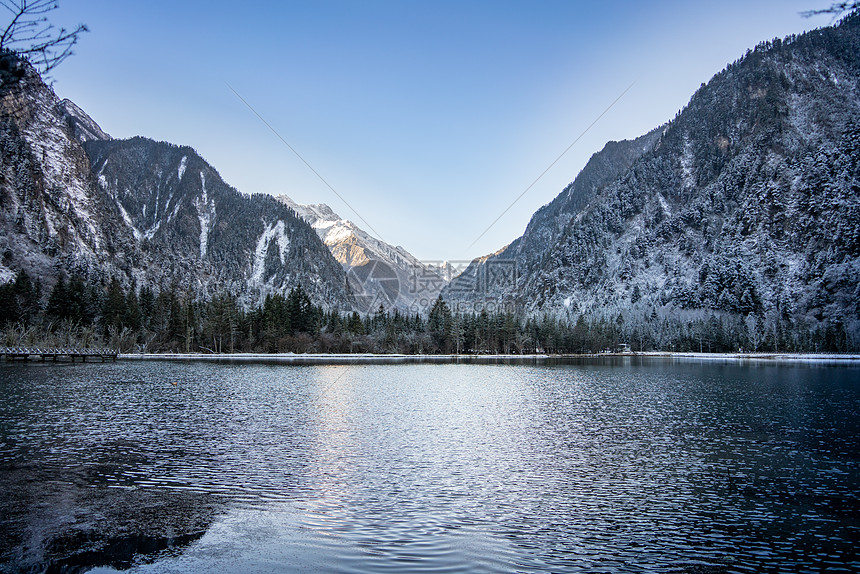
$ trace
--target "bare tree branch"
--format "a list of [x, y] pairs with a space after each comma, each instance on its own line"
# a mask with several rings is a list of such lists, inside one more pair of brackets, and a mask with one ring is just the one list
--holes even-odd
[[832, 2], [831, 6], [824, 9], [812, 10], [801, 12], [802, 16], [807, 18], [819, 15], [830, 14], [835, 18], [837, 18], [843, 14], [854, 10], [860, 7], [860, 1], [854, 0], [849, 1], [840, 1]]
[[82, 33], [87, 32], [88, 28], [83, 23], [70, 30], [53, 26], [45, 15], [58, 8], [58, 2], [54, 0], [0, 0], [0, 5], [12, 15], [0, 38], [0, 54], [13, 53], [28, 60], [44, 75], [56, 67], [74, 53], [72, 49]]

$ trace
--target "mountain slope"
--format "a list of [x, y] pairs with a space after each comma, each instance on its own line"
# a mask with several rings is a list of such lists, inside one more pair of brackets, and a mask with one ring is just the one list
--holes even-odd
[[[534, 216], [524, 236], [490, 261], [507, 258], [527, 272], [518, 275], [515, 285], [502, 289], [491, 284], [481, 296], [499, 301], [512, 296], [527, 309], [574, 317], [584, 314], [607, 319], [626, 318], [629, 335], [637, 328], [651, 328], [657, 318], [704, 317], [696, 311], [720, 313], [729, 320], [746, 322], [751, 331], [789, 331], [798, 338], [823, 329], [848, 341], [860, 335], [860, 157], [860, 18], [855, 13], [837, 26], [762, 44], [728, 67], [697, 91], [686, 108], [666, 126], [631, 164], [617, 163], [619, 174], [598, 190], [590, 201], [578, 203], [568, 221], [544, 217], [545, 208]], [[522, 245], [543, 243], [545, 253], [538, 259], [522, 251]]]
[[135, 271], [143, 279], [161, 284], [171, 281], [194, 286], [196, 291], [210, 295], [220, 290], [231, 291], [247, 303], [259, 302], [268, 294], [281, 293], [300, 283], [314, 300], [331, 305], [346, 305], [348, 300], [344, 273], [311, 228], [290, 209], [266, 195], [245, 196], [226, 184], [215, 170], [192, 149], [138, 137], [127, 140], [94, 140], [85, 142], [84, 146], [92, 161], [92, 169], [100, 188], [115, 204], [145, 258]]
[[270, 293], [281, 293], [300, 283], [315, 303], [331, 308], [352, 308], [345, 274], [313, 230], [291, 210], [269, 196], [244, 196], [224, 182], [215, 170], [191, 149], [139, 138], [113, 141], [85, 112], [67, 100], [61, 102], [29, 65], [6, 54], [0, 69], [0, 280], [8, 280], [16, 272], [23, 269], [49, 288], [60, 274], [79, 275], [91, 282], [105, 282], [115, 277], [124, 284], [162, 288], [176, 286], [200, 297], [229, 290], [245, 307], [259, 304]]
[[41, 80], [31, 66], [6, 53], [1, 58], [3, 71], [0, 75], [0, 249], [3, 255], [0, 264], [0, 278], [7, 277], [16, 270], [25, 269], [35, 277], [50, 279], [62, 271], [95, 276], [118, 273], [111, 256], [131, 238], [117, 221], [117, 209], [98, 192], [89, 168], [89, 160], [76, 138], [57, 97]]
[[438, 268], [422, 263], [400, 246], [395, 247], [373, 237], [350, 221], [343, 219], [325, 204], [300, 205], [284, 194], [276, 198], [295, 211], [316, 230], [319, 236], [348, 274], [351, 289], [359, 309], [364, 312], [375, 312], [381, 304], [386, 309], [395, 308], [408, 313], [426, 312], [438, 296], [447, 282]]
[[495, 303], [505, 308], [518, 307], [517, 289], [521, 281], [539, 271], [548, 246], [555, 245], [576, 216], [594, 200], [600, 190], [621, 175], [639, 158], [656, 144], [659, 138], [659, 128], [633, 141], [610, 142], [599, 152], [594, 154], [575, 180], [564, 189], [553, 201], [539, 209], [532, 217], [523, 235], [497, 252], [475, 260], [457, 277], [445, 291], [446, 298], [456, 301], [465, 309], [462, 303]]

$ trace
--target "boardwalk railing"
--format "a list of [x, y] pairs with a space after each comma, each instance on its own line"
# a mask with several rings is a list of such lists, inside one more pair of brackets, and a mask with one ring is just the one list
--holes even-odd
[[44, 362], [49, 360], [55, 362], [59, 360], [69, 360], [74, 363], [78, 358], [85, 363], [88, 359], [98, 359], [102, 362], [110, 361], [116, 361], [119, 352], [113, 349], [103, 348], [42, 348], [20, 347], [0, 347], [0, 356], [8, 361], [19, 361], [40, 360]]

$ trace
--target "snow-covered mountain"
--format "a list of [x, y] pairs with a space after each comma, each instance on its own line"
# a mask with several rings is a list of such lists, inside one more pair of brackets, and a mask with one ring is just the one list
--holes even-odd
[[630, 337], [672, 320], [674, 329], [715, 315], [729, 328], [748, 329], [752, 332], [790, 332], [794, 338], [817, 332], [840, 338], [860, 337], [860, 15], [854, 13], [838, 25], [781, 40], [762, 43], [697, 90], [686, 109], [666, 125], [634, 141], [607, 144], [557, 198], [534, 215], [523, 236], [498, 253], [474, 263], [467, 274], [447, 288], [444, 295], [453, 302], [511, 302], [528, 311], [619, 322]]
[[381, 304], [386, 309], [395, 308], [405, 312], [426, 312], [441, 292], [447, 281], [442, 268], [421, 262], [400, 246], [393, 246], [373, 237], [350, 221], [342, 218], [325, 204], [301, 205], [284, 194], [276, 198], [292, 209], [313, 227], [328, 248], [347, 273], [351, 290], [359, 309], [364, 312], [375, 312]]
[[122, 273], [112, 254], [123, 250], [130, 240], [130, 235], [118, 219], [116, 207], [99, 192], [91, 173], [89, 159], [75, 136], [61, 103], [52, 90], [45, 85], [32, 67], [7, 54], [1, 56], [5, 64], [0, 75], [0, 252], [0, 280], [5, 280], [20, 268], [50, 284], [60, 271], [98, 277]]
[[856, 12], [834, 27], [761, 44], [702, 86], [675, 119], [635, 140], [608, 143], [557, 198], [534, 214], [523, 236], [497, 252], [479, 260], [447, 287], [443, 271], [423, 265], [403, 249], [374, 238], [324, 205], [302, 206], [285, 197], [248, 196], [235, 191], [193, 149], [145, 139], [113, 140], [82, 109], [56, 96], [30, 67], [6, 54], [0, 75], [0, 282], [22, 268], [49, 287], [61, 272], [103, 282], [115, 276], [126, 285], [177, 286], [199, 296], [230, 290], [247, 306], [259, 303], [265, 296], [301, 284], [316, 303], [339, 308], [425, 310], [443, 287], [446, 299], [466, 310], [491, 303], [527, 312], [611, 322], [628, 338], [648, 336], [659, 346], [660, 331], [686, 329], [695, 322], [716, 321], [724, 329], [748, 329], [750, 339], [772, 332], [774, 341], [814, 336], [832, 348], [856, 348], [860, 331], [860, 18]]
[[575, 180], [564, 189], [553, 201], [539, 209], [532, 217], [524, 234], [497, 252], [476, 259], [445, 289], [445, 298], [460, 304], [459, 308], [465, 310], [486, 306], [510, 310], [521, 308], [526, 303], [519, 295], [523, 280], [539, 272], [548, 247], [556, 244], [571, 224], [596, 197], [601, 189], [624, 173], [639, 158], [654, 147], [659, 139], [661, 130], [657, 129], [633, 141], [610, 142], [599, 152], [594, 154]]
[[345, 273], [310, 226], [288, 207], [266, 195], [245, 196], [232, 188], [191, 148], [140, 138], [112, 140], [85, 112], [68, 100], [61, 101], [30, 66], [9, 56], [0, 76], [0, 250], [0, 281], [23, 269], [49, 287], [60, 274], [81, 276], [94, 283], [116, 278], [126, 285], [176, 288], [199, 297], [229, 291], [245, 306], [258, 305], [268, 294], [283, 293], [300, 283], [314, 302], [330, 308], [352, 308]]
[[135, 241], [135, 247], [146, 256], [135, 266], [133, 273], [138, 283], [154, 281], [159, 284], [177, 280], [182, 285], [193, 285], [196, 292], [211, 295], [220, 291], [234, 293], [245, 304], [257, 304], [270, 294], [283, 293], [299, 283], [317, 301], [330, 306], [347, 306], [349, 298], [343, 271], [310, 227], [290, 209], [267, 195], [244, 196], [223, 181], [217, 171], [190, 148], [138, 137], [127, 140], [93, 140], [84, 142], [98, 186], [115, 205]]

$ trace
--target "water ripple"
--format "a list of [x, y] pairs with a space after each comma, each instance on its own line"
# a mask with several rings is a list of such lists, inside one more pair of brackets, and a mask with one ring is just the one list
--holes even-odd
[[720, 572], [859, 570], [854, 544], [860, 535], [858, 370], [854, 368], [702, 365], [654, 361], [624, 365], [584, 364], [573, 366], [437, 365], [302, 367], [148, 363], [68, 366], [59, 368], [3, 366], [0, 375], [0, 479], [11, 486], [0, 500], [0, 523], [9, 534], [0, 549], [0, 571], [100, 566], [156, 572], [236, 571], [421, 572]]

